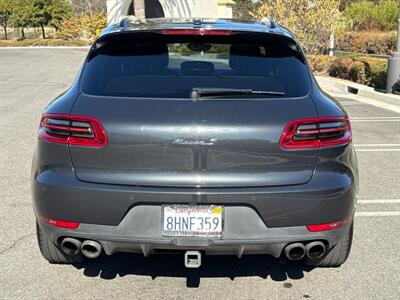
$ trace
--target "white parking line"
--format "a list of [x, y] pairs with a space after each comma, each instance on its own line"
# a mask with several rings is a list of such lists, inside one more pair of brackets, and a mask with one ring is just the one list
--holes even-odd
[[356, 211], [355, 216], [361, 217], [365, 217], [382, 216], [400, 216], [400, 211], [376, 211], [374, 212], [357, 212]]
[[358, 103], [347, 103], [341, 102], [340, 104], [343, 106], [367, 106], [370, 104]]
[[355, 144], [355, 147], [395, 147], [400, 146], [400, 144]]
[[356, 202], [359, 204], [400, 204], [400, 199], [361, 199]]
[[384, 149], [356, 149], [356, 152], [400, 152], [400, 149], [386, 149], [382, 148]]
[[358, 117], [350, 118], [351, 122], [398, 122], [400, 121], [400, 117], [393, 116], [391, 117]]
[[356, 151], [359, 152], [396, 152], [400, 151], [400, 144], [355, 144]]
[[383, 117], [354, 117], [350, 119], [353, 120], [376, 120], [393, 119], [400, 119], [400, 117], [393, 116], [391, 117], [387, 117], [381, 116]]
[[[400, 211], [357, 211], [354, 216], [365, 217], [372, 217], [379, 216], [377, 217], [396, 216], [400, 216]], [[361, 199], [357, 201], [357, 204], [400, 204], [400, 199]]]
[[352, 123], [357, 122], [400, 122], [400, 119], [350, 119], [350, 120]]

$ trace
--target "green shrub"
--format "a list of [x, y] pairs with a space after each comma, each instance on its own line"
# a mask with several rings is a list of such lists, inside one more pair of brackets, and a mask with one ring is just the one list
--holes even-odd
[[324, 73], [328, 73], [330, 76], [353, 81], [359, 83], [368, 85], [378, 89], [384, 89], [386, 85], [387, 69], [387, 59], [367, 57], [333, 57], [318, 55], [309, 55], [307, 58], [311, 69], [315, 72]]
[[349, 71], [349, 79], [354, 82], [361, 83], [365, 83], [366, 78], [365, 67], [364, 63], [363, 63], [359, 61], [354, 61], [351, 65]]
[[356, 2], [347, 7], [344, 12], [344, 17], [350, 22], [351, 22], [354, 28], [360, 30], [395, 30], [397, 26], [397, 19], [399, 11], [399, 0], [379, 0], [379, 2], [375, 4], [373, 1], [361, 0], [363, 1]]
[[349, 72], [350, 74], [350, 69], [352, 65], [353, 61], [353, 59], [348, 57], [337, 57], [335, 61], [331, 64], [328, 70], [328, 74], [333, 77], [336, 77], [344, 79], [350, 79]]
[[365, 72], [366, 78], [364, 83], [378, 89], [383, 89], [386, 87], [387, 71], [387, 63], [388, 65], [387, 59], [374, 58], [368, 57], [357, 57], [356, 60], [363, 63], [365, 67]]
[[389, 55], [395, 51], [396, 39], [396, 32], [365, 32], [350, 32], [338, 37], [336, 45], [337, 50], [362, 53], [375, 54]]

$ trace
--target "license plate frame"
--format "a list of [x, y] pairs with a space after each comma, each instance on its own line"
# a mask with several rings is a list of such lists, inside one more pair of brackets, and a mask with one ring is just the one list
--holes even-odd
[[[224, 206], [220, 205], [197, 205], [167, 204], [163, 204], [161, 210], [161, 235], [165, 237], [178, 237], [201, 238], [211, 238], [218, 239], [223, 238], [224, 232], [224, 228], [225, 210]], [[186, 214], [192, 214], [205, 213], [206, 209], [209, 217], [215, 214], [219, 221], [220, 226], [220, 230], [191, 230], [187, 231], [183, 230], [169, 230], [165, 228], [166, 209], [179, 210], [186, 211]]]

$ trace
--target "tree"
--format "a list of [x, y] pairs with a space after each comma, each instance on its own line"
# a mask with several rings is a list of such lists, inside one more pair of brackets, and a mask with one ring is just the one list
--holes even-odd
[[12, 12], [12, 4], [11, 0], [0, 0], [0, 23], [3, 28], [4, 32], [5, 39], [8, 39], [8, 34], [7, 29], [9, 24], [9, 20], [11, 16]]
[[50, 12], [51, 0], [32, 0], [33, 6], [33, 10], [31, 18], [31, 25], [35, 26], [39, 26], [41, 27], [43, 39], [47, 38], [46, 37], [45, 34], [45, 26], [48, 25], [52, 17]]
[[232, 6], [233, 12], [233, 17], [236, 19], [253, 19], [254, 17], [251, 12], [255, 9], [255, 5], [254, 1], [250, 0], [234, 0], [234, 5]]
[[37, 26], [41, 27], [43, 39], [46, 39], [45, 32], [45, 26], [52, 25], [56, 30], [60, 21], [72, 14], [72, 8], [70, 4], [64, 0], [32, 0], [33, 9], [31, 18], [31, 22], [32, 26]]
[[80, 15], [92, 15], [95, 13], [105, 13], [106, 11], [106, 0], [84, 0], [86, 1], [78, 0], [69, 0], [69, 1], [72, 5], [75, 14]]
[[32, 25], [33, 2], [28, 0], [13, 0], [12, 3], [12, 13], [9, 20], [11, 25], [16, 28], [20, 28], [21, 32], [21, 38], [25, 40], [25, 36], [24, 29], [25, 28]]
[[72, 16], [73, 14], [73, 8], [71, 4], [68, 1], [64, 0], [53, 0], [53, 2], [50, 8], [51, 19], [48, 25], [52, 26], [54, 29], [58, 30], [60, 24], [63, 20]]
[[138, 18], [140, 20], [144, 20], [146, 18], [145, 15], [145, 0], [132, 0], [136, 18]]
[[353, 29], [362, 30], [395, 30], [397, 27], [397, 20], [399, 11], [400, 3], [398, 0], [380, 0], [375, 3], [370, 1], [363, 0], [352, 4], [346, 7], [344, 14], [345, 18], [351, 22]]
[[339, 7], [340, 0], [314, 0], [310, 1], [298, 0], [292, 0], [289, 2], [285, 0], [263, 0], [259, 6], [254, 11], [255, 16], [259, 18], [270, 17], [274, 19], [280, 24], [291, 30], [302, 43], [307, 53], [323, 53], [328, 47], [330, 34], [336, 30], [341, 26]]

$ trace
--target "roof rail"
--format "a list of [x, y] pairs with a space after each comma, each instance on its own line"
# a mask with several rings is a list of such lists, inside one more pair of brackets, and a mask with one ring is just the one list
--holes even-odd
[[273, 19], [269, 17], [265, 17], [260, 20], [260, 23], [268, 26], [272, 29], [276, 28], [276, 24], [274, 20]]

